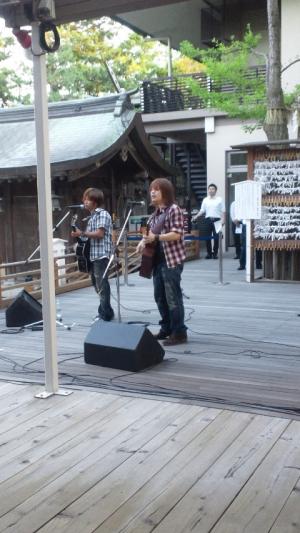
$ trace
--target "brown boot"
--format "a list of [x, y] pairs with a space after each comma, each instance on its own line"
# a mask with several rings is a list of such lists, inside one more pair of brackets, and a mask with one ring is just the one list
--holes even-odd
[[186, 332], [183, 334], [179, 335], [175, 335], [173, 334], [167, 339], [163, 341], [163, 345], [166, 346], [171, 346], [185, 343], [188, 341]]

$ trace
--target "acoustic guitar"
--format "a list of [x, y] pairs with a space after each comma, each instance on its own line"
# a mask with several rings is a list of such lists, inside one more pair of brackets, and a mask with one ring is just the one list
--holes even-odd
[[[90, 252], [90, 241], [88, 238], [76, 237], [77, 241], [75, 252], [77, 260], [78, 268], [79, 271], [85, 273], [89, 273], [91, 269]], [[74, 232], [78, 229], [76, 223], [78, 216], [74, 215], [71, 221], [71, 227]]]
[[[151, 279], [153, 271], [155, 261], [155, 257], [159, 244], [156, 240], [152, 243], [147, 243], [142, 253], [139, 275], [146, 278]], [[160, 215], [157, 222], [152, 228], [152, 232], [159, 236], [162, 231], [169, 208]], [[150, 227], [150, 219], [147, 224], [146, 231], [146, 235], [150, 234], [149, 233]]]
[[140, 276], [149, 279], [151, 279], [153, 271], [154, 265], [155, 256], [157, 248], [157, 242], [152, 242], [154, 243], [147, 243], [142, 253], [141, 262], [139, 273]]

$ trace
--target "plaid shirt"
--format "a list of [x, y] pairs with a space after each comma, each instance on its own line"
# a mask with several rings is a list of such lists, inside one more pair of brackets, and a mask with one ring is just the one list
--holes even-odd
[[168, 268], [174, 267], [184, 261], [186, 257], [184, 239], [184, 220], [182, 211], [177, 204], [172, 204], [169, 208], [157, 209], [148, 222], [150, 229], [154, 226], [158, 219], [159, 215], [167, 209], [168, 211], [164, 223], [162, 234], [172, 232], [179, 233], [181, 237], [180, 240], [165, 241], [161, 241], [163, 248]]
[[96, 208], [91, 215], [87, 225], [87, 231], [94, 232], [101, 228], [105, 229], [104, 230], [104, 238], [90, 238], [90, 260], [92, 261], [106, 257], [110, 257], [112, 250], [112, 222], [110, 214], [105, 210], [101, 208]]

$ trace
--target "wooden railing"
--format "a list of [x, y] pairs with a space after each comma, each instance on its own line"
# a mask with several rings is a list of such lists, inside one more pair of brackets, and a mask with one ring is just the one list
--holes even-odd
[[[22, 289], [24, 289], [37, 299], [41, 299], [41, 276], [40, 259], [32, 259], [29, 261], [21, 261], [17, 262], [0, 264], [0, 309], [6, 308], [13, 300]], [[54, 258], [55, 290], [56, 294], [70, 291], [89, 286], [91, 285], [90, 276], [87, 274], [79, 272], [76, 257], [73, 251], [62, 256]], [[127, 259], [124, 255], [124, 245], [120, 243], [119, 247], [118, 266], [114, 264], [110, 270], [109, 277], [111, 278], [117, 276], [117, 267], [120, 277], [138, 271], [141, 259], [139, 255], [135, 253], [136, 246], [141, 237], [139, 234], [130, 235], [127, 248]], [[198, 253], [197, 245], [197, 241], [186, 241], [187, 260], [196, 258]]]

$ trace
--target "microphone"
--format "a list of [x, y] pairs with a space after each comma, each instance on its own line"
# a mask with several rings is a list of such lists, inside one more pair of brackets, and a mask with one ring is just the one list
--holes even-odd
[[69, 205], [66, 207], [71, 208], [76, 208], [83, 209], [85, 208], [84, 204], [77, 204], [73, 205]]
[[145, 201], [141, 201], [127, 200], [127, 203], [129, 203], [133, 205], [136, 205], [145, 206]]

